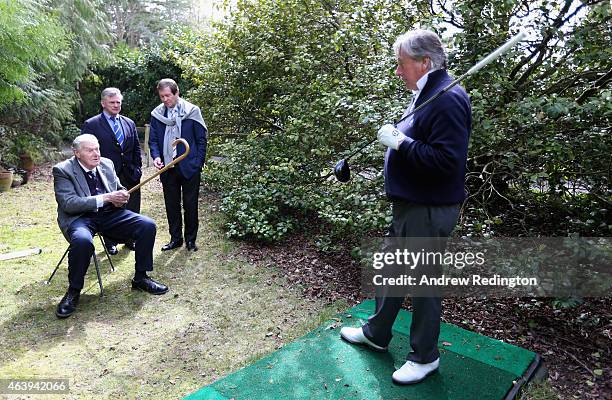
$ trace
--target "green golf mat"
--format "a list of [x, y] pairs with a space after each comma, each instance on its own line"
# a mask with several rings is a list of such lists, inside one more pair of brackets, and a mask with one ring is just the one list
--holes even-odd
[[441, 354], [439, 371], [419, 384], [406, 386], [399, 386], [392, 383], [391, 374], [404, 363], [409, 349], [409, 329], [412, 313], [401, 309], [393, 328], [394, 334], [387, 353], [376, 353], [362, 346], [351, 345], [340, 339], [339, 333], [341, 326], [362, 326], [374, 309], [374, 300], [366, 300], [270, 355], [211, 384], [188, 396], [188, 400], [212, 400], [233, 399], [237, 400], [282, 399], [389, 399], [475, 399], [482, 400], [511, 398], [521, 383], [529, 379], [539, 362], [537, 354], [521, 348], [447, 324], [442, 323], [439, 344]]

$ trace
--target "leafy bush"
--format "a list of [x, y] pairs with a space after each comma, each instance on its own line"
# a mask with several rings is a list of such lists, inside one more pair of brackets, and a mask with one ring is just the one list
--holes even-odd
[[[451, 12], [433, 4], [401, 4], [391, 1], [340, 1], [336, 2], [263, 0], [238, 2], [232, 16], [209, 32], [177, 38], [187, 50], [179, 62], [185, 76], [196, 84], [190, 94], [203, 109], [205, 119], [218, 139], [210, 153], [225, 157], [224, 162], [211, 162], [205, 173], [205, 182], [223, 193], [229, 235], [276, 241], [298, 226], [334, 236], [355, 237], [385, 229], [389, 210], [382, 192], [382, 147], [374, 145], [351, 161], [354, 179], [347, 184], [339, 184], [329, 176], [335, 161], [372, 139], [379, 126], [400, 115], [410, 98], [394, 74], [394, 61], [390, 48], [397, 35], [411, 28], [433, 26], [441, 33], [449, 51], [450, 70], [458, 76], [504, 42], [519, 26], [529, 30], [531, 38], [463, 83], [472, 98], [474, 123], [469, 155], [467, 183], [470, 194], [463, 213], [461, 234], [565, 234], [604, 235], [609, 234], [610, 176], [610, 91], [604, 87], [610, 81], [609, 62], [611, 56], [608, 2], [590, 4], [566, 2], [504, 3], [458, 1]], [[320, 237], [323, 246], [335, 241]], [[444, 30], [454, 24], [452, 37]], [[548, 21], [543, 27], [531, 21]]]
[[[229, 216], [228, 233], [232, 236], [276, 240], [303, 224], [304, 217], [315, 218], [317, 226], [325, 226], [332, 235], [348, 234], [382, 229], [388, 212], [385, 200], [380, 197], [381, 176], [374, 180], [358, 176], [348, 185], [338, 186], [330, 175], [331, 161], [348, 149], [369, 140], [379, 122], [401, 113], [402, 94], [398, 82], [391, 79], [392, 61], [388, 59], [390, 37], [401, 30], [401, 7], [390, 1], [368, 5], [363, 13], [354, 13], [358, 2], [343, 2], [339, 6], [316, 2], [298, 2], [261, 1], [238, 3], [238, 11], [226, 25], [219, 25], [217, 31], [203, 34], [191, 44], [189, 56], [181, 61], [184, 72], [197, 86], [189, 93], [202, 107], [207, 124], [226, 144], [210, 148], [211, 153], [228, 157], [223, 163], [210, 163], [205, 174], [205, 182], [224, 192], [224, 208]], [[393, 15], [395, 26], [391, 31], [373, 30], [373, 35], [384, 35], [379, 42], [370, 42], [374, 49], [364, 46], [370, 30]], [[373, 146], [360, 160], [365, 163], [374, 161], [380, 168], [383, 150]], [[353, 36], [353, 31], [360, 31], [361, 35]], [[373, 104], [372, 97], [381, 100]], [[361, 171], [357, 162], [355, 171]]]

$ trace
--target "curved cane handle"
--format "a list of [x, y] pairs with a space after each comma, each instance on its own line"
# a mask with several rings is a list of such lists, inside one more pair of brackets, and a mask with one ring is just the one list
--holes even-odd
[[177, 138], [172, 144], [173, 147], [177, 147], [178, 143], [182, 143], [185, 147], [185, 152], [151, 176], [146, 179], [130, 189], [128, 191], [130, 194], [137, 190], [142, 186], [158, 176], [182, 160], [188, 155], [190, 151], [190, 147], [187, 141], [182, 138]]

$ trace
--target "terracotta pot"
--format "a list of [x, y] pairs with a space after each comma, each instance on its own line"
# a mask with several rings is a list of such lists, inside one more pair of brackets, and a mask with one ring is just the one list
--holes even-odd
[[4, 192], [8, 191], [11, 187], [13, 179], [13, 172], [11, 171], [1, 171], [0, 174], [0, 192]]

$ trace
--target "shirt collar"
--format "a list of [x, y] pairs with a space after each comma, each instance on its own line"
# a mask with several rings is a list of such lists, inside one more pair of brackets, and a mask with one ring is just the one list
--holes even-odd
[[97, 167], [92, 168], [94, 169], [88, 169], [80, 162], [81, 161], [77, 159], [77, 161], [81, 167], [86, 173], [92, 171], [93, 171], [95, 175], [96, 173], [96, 169]]
[[416, 82], [417, 88], [416, 90], [412, 90], [413, 94], [417, 96], [419, 95], [422, 90], [425, 86], [428, 80], [428, 77], [430, 73], [434, 72], [433, 70], [431, 71], [429, 71], [424, 75]]
[[[103, 113], [105, 117], [108, 121], [112, 121], [112, 119], [113, 117], [105, 111], [103, 111]], [[117, 114], [115, 118], [119, 119], [119, 114]]]

